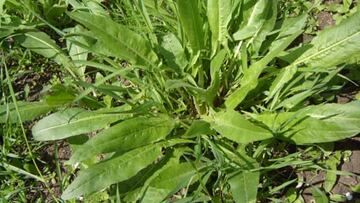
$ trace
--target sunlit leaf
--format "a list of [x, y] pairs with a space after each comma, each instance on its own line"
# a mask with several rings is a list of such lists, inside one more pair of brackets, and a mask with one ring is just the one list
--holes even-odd
[[[71, 108], [61, 111], [57, 112], [46, 117], [37, 122], [32, 129], [32, 133], [35, 139], [44, 141], [49, 140], [57, 140], [85, 133], [88, 133], [105, 127], [110, 124], [114, 122], [130, 116], [132, 114], [125, 114], [117, 112], [105, 111], [101, 110], [97, 111], [88, 111], [83, 109], [77, 108]], [[129, 107], [124, 106], [123, 111]]]
[[199, 5], [198, 0], [177, 0], [177, 4], [179, 12], [179, 17], [185, 34], [189, 42], [194, 53], [194, 54], [203, 48], [204, 44], [204, 35], [202, 27], [203, 27], [203, 23], [199, 12]]
[[85, 12], [76, 11], [78, 12], [67, 13], [70, 17], [87, 27], [101, 43], [104, 46], [110, 51], [112, 55], [129, 61], [144, 68], [152, 68], [157, 67], [158, 63], [158, 58], [156, 54], [152, 49], [151, 45], [145, 38], [134, 32], [130, 30], [126, 27], [115, 22], [107, 17], [99, 16]]
[[246, 120], [244, 116], [237, 112], [232, 110], [229, 110], [215, 114], [211, 127], [213, 128], [223, 136], [229, 139], [239, 143], [244, 143], [244, 144], [248, 143], [267, 139], [272, 138], [272, 133], [269, 131], [250, 122], [250, 121]]
[[[47, 103], [43, 102], [17, 102], [19, 112], [21, 119], [23, 122], [31, 120], [48, 112], [54, 108], [54, 106], [49, 106]], [[15, 123], [19, 122], [18, 114], [16, 110], [15, 105], [12, 103], [9, 104], [0, 106], [0, 123], [6, 123], [7, 121], [11, 123]]]
[[180, 189], [187, 186], [191, 181], [195, 181], [197, 179], [196, 175], [196, 171], [192, 163], [182, 163], [178, 164], [175, 164], [168, 167], [160, 173], [157, 177], [153, 179], [146, 191], [142, 200], [143, 203], [148, 202], [154, 203], [161, 202], [167, 197], [176, 192]]
[[231, 17], [233, 2], [230, 0], [209, 0], [207, 3], [207, 15], [212, 35], [212, 40], [211, 40], [213, 52], [216, 51], [218, 45], [220, 44], [225, 45], [227, 46], [227, 42], [228, 32], [227, 27], [231, 19]]
[[254, 172], [245, 171], [237, 174], [230, 178], [229, 177], [229, 182], [232, 194], [234, 198], [235, 202], [240, 203], [246, 202], [249, 203], [255, 203], [257, 199], [257, 193], [260, 176], [260, 174], [258, 171]]
[[325, 68], [337, 65], [346, 62], [350, 58], [360, 53], [360, 11], [359, 11], [338, 25], [324, 30], [318, 34], [318, 36], [312, 40], [311, 45], [312, 47], [308, 50], [299, 58], [293, 63], [297, 65], [297, 64], [301, 65], [303, 63], [315, 69], [321, 68]]
[[133, 150], [120, 156], [112, 158], [111, 159], [97, 164], [92, 166], [87, 169], [82, 171], [72, 183], [67, 188], [62, 195], [62, 199], [66, 200], [81, 196], [81, 195], [88, 194], [98, 191], [112, 184], [129, 179], [142, 169], [149, 165], [157, 158], [161, 155], [161, 145], [151, 145], [147, 146]]
[[267, 114], [256, 116], [258, 120], [262, 121], [275, 131], [283, 131], [282, 138], [290, 140], [299, 145], [328, 142], [332, 142], [355, 136], [360, 132], [360, 102], [352, 102], [347, 104], [331, 104], [312, 106], [302, 109], [297, 112], [291, 112], [275, 114]]

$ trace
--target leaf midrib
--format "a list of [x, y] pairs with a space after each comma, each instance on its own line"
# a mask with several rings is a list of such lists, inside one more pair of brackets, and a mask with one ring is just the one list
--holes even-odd
[[306, 61], [312, 59], [310, 58], [316, 57], [316, 56], [326, 52], [339, 45], [346, 42], [347, 41], [351, 39], [357, 35], [360, 34], [360, 30], [358, 31], [353, 34], [352, 34], [344, 39], [341, 40], [328, 47], [327, 47], [322, 50], [320, 50], [320, 51], [313, 54], [303, 59], [296, 62], [295, 61], [293, 65], [298, 65], [302, 63], [306, 63]]
[[[63, 53], [57, 48], [58, 47], [52, 45], [45, 41], [39, 38], [34, 36], [34, 35], [27, 33], [24, 34], [24, 35], [32, 38], [39, 41], [44, 44], [53, 49], [53, 51], [54, 49], [56, 53], [61, 54]], [[51, 38], [50, 39], [51, 41]]]
[[245, 172], [243, 172], [242, 175], [243, 175], [243, 179], [244, 193], [246, 202], [251, 202], [249, 200], [247, 188]]
[[[134, 153], [134, 151], [131, 151], [136, 155], [132, 156], [126, 153], [124, 156], [120, 156], [124, 158], [122, 159], [120, 159], [118, 163], [117, 161], [117, 167], [118, 167], [125, 163], [130, 161], [135, 158], [140, 156], [145, 153], [147, 153], [152, 150], [154, 150], [158, 147], [159, 147], [158, 145], [154, 145], [144, 150], [139, 150], [142, 148], [140, 148], [135, 151], [139, 151], [138, 153]], [[79, 193], [76, 191], [83, 189], [82, 186], [87, 184], [97, 177], [101, 174], [110, 173], [108, 168], [99, 172], [94, 175], [92, 174], [90, 177], [92, 178], [89, 178], [83, 182], [75, 188], [68, 192], [67, 196], [68, 196], [72, 197], [73, 195], [71, 194], [76, 193], [74, 194]], [[109, 165], [113, 166], [114, 162]], [[113, 170], [112, 168], [114, 167], [111, 167], [112, 171]], [[97, 165], [98, 166], [101, 164]]]
[[[124, 43], [116, 37], [109, 34], [107, 33], [109, 32], [104, 32], [104, 35], [108, 36], [113, 39], [115, 39], [115, 41], [117, 41], [129, 50], [135, 55], [139, 57], [145, 61], [150, 65], [153, 67], [156, 67], [156, 65], [152, 63], [152, 62], [145, 57], [138, 53], [137, 51], [130, 47], [125, 43]], [[92, 26], [99, 31], [103, 30], [101, 29], [94, 24], [90, 21], [87, 21], [85, 20], [88, 24]], [[150, 48], [150, 53], [155, 53], [151, 50]], [[116, 28], [116, 32], [119, 33], [117, 29]], [[82, 21], [81, 19], [80, 21]]]
[[[234, 125], [230, 123], [228, 123], [221, 121], [223, 119], [215, 119], [217, 120], [216, 122], [218, 126], [225, 126], [233, 128], [242, 130], [248, 132], [250, 133], [248, 134], [257, 134], [263, 137], [265, 137], [264, 135], [268, 136], [269, 138], [271, 134], [271, 133], [266, 131], [266, 130], [261, 128], [257, 126], [253, 126], [259, 130], [259, 131], [255, 132], [254, 129], [242, 128], [238, 126]], [[261, 129], [264, 132], [259, 132]], [[248, 122], [250, 121], [245, 120]]]
[[[129, 136], [133, 136], [140, 133], [140, 132], [152, 130], [154, 128], [160, 128], [160, 127], [164, 128], [171, 127], [171, 125], [166, 125], [165, 126], [166, 122], [161, 122], [157, 121], [157, 122], [148, 125], [150, 126], [146, 128], [141, 128], [137, 130], [133, 130], [130, 132], [126, 132], [117, 136], [117, 137], [111, 140], [111, 142], [116, 142], [119, 140], [121, 140]], [[103, 143], [98, 143], [96, 146], [92, 145], [88, 146], [91, 147], [94, 151], [102, 153], [101, 152], [99, 149], [100, 148], [103, 146], [106, 146], [110, 143], [106, 142], [101, 142]], [[83, 153], [87, 151], [86, 147], [85, 150], [82, 150], [79, 152]], [[148, 145], [146, 144], [145, 144], [141, 146]], [[121, 135], [125, 135], [126, 136], [121, 136]], [[112, 144], [113, 143], [109, 144], [112, 145]], [[166, 123], [169, 124], [171, 123]], [[90, 143], [93, 144], [95, 143]], [[123, 128], [122, 130], [124, 130]], [[155, 141], [156, 143], [156, 140]]]
[[68, 119], [66, 123], [63, 123], [55, 126], [53, 126], [46, 128], [41, 129], [35, 132], [39, 133], [43, 133], [44, 131], [48, 131], [56, 128], [60, 128], [68, 125], [78, 124], [77, 123], [85, 121], [94, 119], [103, 117], [114, 116], [111, 114], [102, 114], [100, 115], [96, 115], [94, 116], [81, 118], [73, 122], [71, 122], [71, 118], [69, 121]]

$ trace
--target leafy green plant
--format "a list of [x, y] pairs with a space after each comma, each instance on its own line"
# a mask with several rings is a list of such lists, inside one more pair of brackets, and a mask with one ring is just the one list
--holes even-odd
[[[124, 13], [133, 13], [135, 19], [129, 20], [125, 16], [118, 16], [120, 23], [101, 13], [75, 6], [67, 15], [79, 24], [61, 35], [67, 40], [67, 51], [62, 50], [47, 34], [36, 29], [13, 31], [16, 41], [22, 46], [41, 55], [51, 58], [64, 67], [73, 79], [72, 90], [65, 93], [71, 101], [66, 100], [57, 105], [50, 105], [51, 97], [29, 108], [27, 104], [19, 104], [19, 116], [27, 120], [36, 117], [49, 107], [58, 111], [41, 119], [32, 129], [34, 140], [49, 141], [67, 138], [71, 139], [97, 130], [98, 134], [76, 148], [67, 164], [81, 168], [78, 175], [62, 194], [64, 200], [81, 197], [108, 188], [111, 195], [119, 196], [126, 202], [161, 202], [173, 198], [186, 202], [233, 200], [237, 202], [254, 202], [260, 200], [281, 198], [286, 195], [291, 202], [300, 198], [298, 193], [290, 194], [276, 193], [287, 186], [302, 181], [296, 179], [283, 182], [274, 187], [274, 181], [269, 174], [273, 171], [291, 169], [293, 173], [311, 169], [330, 171], [339, 174], [312, 154], [321, 144], [340, 140], [354, 136], [360, 132], [360, 102], [344, 104], [325, 104], [313, 102], [315, 96], [321, 97], [323, 93], [332, 91], [338, 85], [331, 82], [360, 55], [360, 11], [356, 13], [338, 25], [320, 32], [309, 44], [292, 45], [293, 41], [302, 33], [306, 23], [306, 13], [290, 18], [278, 18], [278, 2], [263, 0], [210, 0], [206, 1], [192, 0], [162, 1], [140, 0], [133, 5], [125, 0]], [[6, 106], [0, 113], [1, 122], [16, 120], [12, 107]], [[324, 192], [317, 188], [312, 191], [317, 199], [328, 199]], [[91, 69], [95, 78], [93, 83], [85, 82], [86, 71]], [[331, 177], [329, 177], [327, 191], [331, 188]], [[290, 150], [291, 146], [297, 146], [295, 151]]]

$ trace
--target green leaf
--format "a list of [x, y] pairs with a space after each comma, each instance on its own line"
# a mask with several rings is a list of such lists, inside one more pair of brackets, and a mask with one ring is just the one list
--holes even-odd
[[332, 171], [336, 171], [339, 164], [340, 164], [341, 160], [341, 152], [336, 150], [335, 155], [331, 156], [327, 161], [326, 159], [326, 164], [329, 170], [326, 171], [326, 175], [323, 188], [327, 192], [331, 192], [331, 191], [335, 185], [337, 180], [337, 174], [334, 172]]
[[288, 47], [291, 43], [300, 33], [301, 32], [298, 32], [288, 37], [283, 41], [281, 45], [277, 46], [277, 48], [272, 50], [264, 57], [260, 60], [251, 65], [248, 69], [244, 70], [244, 76], [241, 78], [240, 85], [242, 85], [228, 96], [225, 102], [225, 106], [230, 109], [234, 109], [235, 108], [245, 99], [249, 92], [250, 92], [256, 88], [258, 84], [259, 77], [266, 66], [272, 60], [282, 51]]
[[8, 36], [9, 36], [14, 33], [15, 29], [15, 27], [10, 27], [8, 28], [0, 28], [0, 38], [2, 39]]
[[141, 173], [134, 177], [130, 180], [122, 183], [120, 187], [127, 193], [124, 199], [125, 202], [134, 202], [140, 200], [144, 195], [150, 184], [162, 171], [175, 164], [178, 164], [180, 158], [183, 154], [186, 148], [175, 148], [175, 150], [168, 151], [160, 161], [153, 164], [149, 166], [145, 169], [141, 171]]
[[275, 40], [275, 41], [272, 42], [270, 48], [268, 49], [273, 50], [277, 48], [277, 47], [281, 45], [286, 38], [296, 33], [298, 33], [303, 30], [304, 26], [305, 26], [306, 20], [308, 16], [307, 14], [303, 14], [299, 16], [292, 18], [286, 18], [282, 24], [280, 30], [280, 32]]
[[296, 73], [297, 71], [297, 67], [295, 66], [288, 66], [283, 69], [280, 72], [272, 83], [269, 90], [269, 94], [267, 98], [267, 100], [269, 100], [274, 97], [276, 93], [282, 89], [285, 84], [291, 80]]
[[62, 22], [67, 18], [64, 18], [65, 10], [66, 12], [67, 8], [65, 5], [61, 5], [53, 3], [52, 4], [47, 6], [48, 7], [44, 7], [44, 13], [47, 21], [49, 21], [49, 23], [56, 24], [62, 24]]
[[[0, 161], [0, 166], [6, 170], [7, 171], [12, 171], [22, 175], [26, 176], [30, 178], [32, 178], [43, 183], [47, 182], [43, 179], [43, 178], [29, 172], [28, 171], [13, 165], [11, 165], [2, 161], [1, 163]], [[24, 163], [24, 167], [25, 169], [25, 165]], [[3, 189], [2, 192], [4, 192]], [[31, 166], [33, 166], [32, 164]]]
[[273, 137], [272, 133], [269, 131], [252, 123], [244, 118], [241, 114], [233, 110], [229, 110], [222, 112], [220, 112], [214, 115], [213, 121], [210, 126], [223, 136], [233, 141], [240, 143], [246, 144], [251, 142], [263, 140], [268, 139]]
[[218, 78], [217, 77], [219, 78], [220, 72], [220, 70], [224, 63], [224, 61], [226, 58], [227, 53], [225, 49], [221, 49], [223, 50], [219, 51], [211, 61], [210, 65], [210, 69], [211, 83], [217, 83], [214, 81]]
[[[276, 19], [276, 9], [277, 1], [258, 0], [260, 1], [249, 1], [245, 3], [244, 8], [248, 8], [250, 4], [256, 3], [248, 10], [250, 11], [245, 11], [245, 22], [242, 26], [233, 36], [235, 40], [244, 40], [248, 38], [252, 38], [252, 41], [256, 40], [255, 52], [257, 52], [260, 47], [258, 42], [262, 42], [265, 38], [268, 32], [272, 30]], [[273, 9], [274, 9], [275, 7], [275, 13]]]
[[188, 83], [181, 80], [167, 80], [165, 85], [167, 90], [175, 89], [180, 88], [186, 88], [193, 91], [194, 92], [196, 92], [198, 98], [203, 101], [209, 101], [208, 95], [209, 95], [207, 90], [204, 89], [199, 87], [196, 87]]
[[90, 11], [96, 15], [109, 16], [109, 14], [107, 10], [106, 11], [102, 4], [101, 6], [101, 1], [97, 0], [86, 1], [82, 1], [80, 2], [76, 0], [67, 0], [68, 4], [70, 4], [73, 8], [74, 10], [78, 10], [86, 8], [86, 9]]
[[62, 60], [64, 60], [65, 55], [63, 54], [61, 50], [55, 42], [55, 41], [50, 38], [46, 33], [38, 31], [31, 31], [22, 34], [16, 37], [16, 41], [17, 39], [21, 44], [23, 46], [47, 58], [54, 59], [58, 64], [62, 64]]
[[[72, 60], [77, 61], [86, 61], [88, 57], [88, 50], [80, 46], [73, 42], [74, 41], [79, 42], [83, 44], [85, 44], [87, 43], [85, 37], [81, 36], [74, 36], [72, 37], [68, 37], [66, 41], [66, 45], [70, 56]], [[79, 32], [77, 33], [85, 32], [85, 29], [80, 26], [75, 26], [75, 27], [68, 30], [70, 34]], [[81, 66], [77, 65], [77, 66], [80, 70], [79, 71], [82, 77], [85, 77], [85, 70], [86, 66]]]
[[212, 35], [212, 39], [211, 41], [214, 54], [219, 44], [221, 44], [227, 46], [227, 40], [228, 32], [227, 27], [231, 19], [232, 10], [233, 2], [230, 0], [209, 0], [207, 3], [207, 15]]
[[4, 15], [3, 11], [3, 7], [5, 3], [6, 0], [0, 0], [0, 15]]
[[148, 203], [155, 203], [162, 202], [166, 198], [175, 193], [180, 189], [186, 187], [189, 183], [197, 180], [196, 171], [192, 163], [180, 163], [178, 164], [174, 164], [169, 166], [165, 169], [156, 177], [152, 181], [148, 187], [141, 202]]
[[[308, 15], [304, 14], [294, 18], [286, 18], [283, 23], [279, 34], [276, 39], [271, 45], [269, 49], [271, 50], [269, 51], [275, 50], [280, 47], [282, 43], [286, 42], [291, 36], [296, 36], [296, 37], [302, 33], [302, 30], [305, 25], [307, 17], [307, 16]], [[295, 66], [286, 66], [276, 78], [272, 84], [270, 88], [269, 93], [267, 100], [269, 100], [274, 97], [275, 94], [282, 89], [285, 84], [290, 80], [291, 80], [297, 71], [297, 67]]]
[[265, 40], [266, 38], [273, 29], [274, 28], [277, 16], [277, 8], [278, 0], [274, 0], [270, 1], [265, 1], [267, 2], [266, 9], [263, 14], [265, 19], [265, 20], [261, 26], [257, 31], [252, 38], [252, 44], [253, 50], [256, 54], [257, 53], [259, 52], [262, 44]]
[[[33, 119], [39, 116], [48, 112], [53, 109], [53, 107], [44, 102], [17, 102], [18, 108], [19, 108], [19, 112], [21, 119], [23, 122], [32, 120]], [[18, 115], [16, 111], [15, 107], [16, 106], [12, 103], [9, 104], [0, 106], [0, 123], [5, 123], [8, 121], [11, 123], [17, 123], [19, 120]]]
[[139, 117], [127, 120], [126, 120], [103, 131], [95, 137], [91, 139], [75, 151], [69, 162], [70, 164], [74, 164], [80, 162], [89, 158], [95, 155], [103, 153], [107, 153], [115, 151], [118, 153], [122, 153], [138, 147], [150, 144], [161, 140], [165, 138], [170, 132], [173, 128], [175, 123], [172, 119], [166, 116], [160, 116], [151, 118], [143, 117]]
[[60, 48], [46, 33], [38, 31], [29, 31], [16, 36], [15, 38], [21, 45], [22, 46], [30, 50], [47, 58], [53, 59], [57, 64], [63, 65], [74, 77], [76, 73], [77, 75], [77, 71], [72, 63], [68, 57], [64, 54]]
[[112, 184], [126, 180], [137, 174], [140, 170], [144, 168], [156, 160], [161, 154], [161, 145], [150, 145], [130, 151], [120, 156], [116, 157], [110, 159], [92, 166], [80, 172], [78, 176], [67, 188], [62, 195], [62, 199], [67, 200], [77, 197], [95, 192], [100, 190]]
[[239, 145], [235, 151], [232, 147], [226, 146], [222, 143], [219, 146], [219, 147], [224, 155], [225, 153], [227, 159], [229, 159], [229, 161], [235, 163], [240, 167], [247, 170], [254, 169], [259, 167], [259, 165], [256, 160], [252, 157], [249, 156], [245, 149], [246, 145]]
[[345, 62], [350, 58], [355, 56], [360, 53], [360, 11], [359, 11], [347, 19], [342, 21], [339, 25], [332, 27], [321, 32], [319, 34], [311, 43], [312, 47], [308, 50], [299, 58], [295, 61], [293, 65], [298, 65], [304, 63], [308, 66], [315, 69], [322, 68], [332, 67]]
[[184, 137], [196, 137], [201, 135], [205, 135], [211, 134], [215, 133], [211, 130], [210, 125], [209, 123], [202, 120], [195, 120], [191, 125], [187, 131], [185, 133]]
[[329, 200], [325, 193], [318, 188], [317, 187], [313, 187], [312, 190], [312, 194], [314, 198], [316, 203], [328, 203], [329, 201]]
[[352, 190], [355, 192], [360, 193], [360, 183], [352, 187]]
[[221, 79], [220, 81], [221, 72], [221, 68], [223, 65], [227, 54], [225, 49], [224, 49], [220, 51], [219, 51], [211, 61], [210, 68], [211, 83], [209, 88], [208, 88], [206, 93], [207, 95], [207, 100], [210, 106], [211, 105], [212, 107], [215, 97], [216, 97], [220, 87]]
[[[65, 110], [54, 113], [38, 121], [32, 129], [32, 133], [35, 139], [40, 141], [55, 140], [63, 139], [69, 137], [85, 133], [88, 133], [105, 127], [110, 124], [114, 122], [130, 116], [129, 114], [115, 113], [111, 113], [112, 109], [108, 110], [88, 111], [83, 109], [77, 108], [64, 109]], [[127, 110], [128, 106], [124, 106], [117, 110]]]
[[280, 131], [283, 138], [294, 142], [299, 145], [304, 145], [318, 143], [332, 142], [355, 136], [360, 132], [360, 102], [353, 102], [345, 104], [331, 104], [312, 106], [302, 109], [297, 112], [291, 112], [275, 114], [265, 114], [256, 116], [257, 120], [261, 121], [274, 131]]
[[292, 187], [286, 192], [286, 198], [287, 202], [294, 203], [303, 203], [305, 202], [302, 197], [303, 196], [299, 195], [297, 189], [296, 189]]
[[50, 106], [58, 106], [65, 105], [69, 104], [73, 102], [75, 98], [75, 92], [72, 88], [64, 86], [60, 84], [56, 84], [58, 85], [53, 85], [51, 88], [50, 93], [47, 94], [44, 100]]
[[115, 22], [108, 17], [100, 16], [85, 12], [77, 11], [78, 12], [67, 13], [70, 17], [87, 27], [101, 43], [102, 47], [103, 46], [111, 52], [113, 56], [123, 59], [127, 60], [136, 65], [140, 66], [144, 68], [152, 68], [157, 67], [158, 63], [158, 58], [156, 54], [152, 49], [151, 44], [142, 36], [130, 30], [126, 27]]
[[315, 89], [310, 89], [303, 91], [283, 100], [277, 100], [282, 102], [274, 107], [277, 109], [284, 107], [288, 109], [292, 109], [293, 108], [301, 102], [305, 100], [307, 98], [315, 94], [318, 91]]
[[260, 176], [260, 172], [258, 171], [252, 172], [248, 171], [244, 171], [230, 178], [229, 179], [230, 189], [232, 193], [234, 201], [238, 203], [256, 203], [257, 197], [257, 193]]
[[184, 32], [191, 46], [193, 53], [194, 54], [195, 54], [204, 47], [204, 40], [203, 23], [200, 15], [199, 10], [198, 0], [177, 0], [178, 11], [179, 13], [179, 18]]
[[310, 107], [309, 113], [307, 118], [296, 125], [292, 128], [290, 132], [287, 132], [285, 136], [291, 139], [298, 144], [306, 144], [326, 142], [332, 142], [355, 136], [360, 132], [360, 102], [352, 102], [354, 103], [342, 104], [329, 104], [327, 105]]
[[180, 42], [176, 37], [176, 36], [172, 34], [169, 34], [164, 36], [162, 40], [160, 52], [164, 57], [167, 63], [170, 67], [175, 67], [180, 70], [184, 70], [184, 69], [188, 63], [184, 50]]
[[243, 9], [244, 9], [243, 13], [243, 22], [239, 30], [233, 34], [233, 38], [236, 40], [244, 40], [252, 37], [265, 21], [264, 14], [266, 9], [266, 5], [267, 1], [266, 0], [256, 1], [253, 0], [251, 1], [244, 2]]

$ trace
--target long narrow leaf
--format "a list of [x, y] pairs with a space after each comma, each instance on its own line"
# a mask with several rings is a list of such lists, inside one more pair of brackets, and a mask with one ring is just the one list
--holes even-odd
[[[43, 102], [18, 102], [19, 111], [22, 121], [28, 121], [48, 112], [54, 108], [54, 107], [48, 105], [47, 103]], [[0, 107], [0, 123], [4, 123], [8, 121], [11, 123], [15, 123], [18, 122], [18, 117], [15, 108], [14, 104], [10, 103], [12, 104], [2, 105]]]
[[291, 112], [276, 114], [265, 114], [257, 116], [257, 119], [265, 123], [268, 127], [273, 129], [273, 131], [282, 131], [281, 138], [289, 140], [300, 145], [304, 145], [318, 143], [332, 142], [352, 137], [360, 133], [360, 102], [353, 102], [346, 104], [330, 104], [314, 106], [310, 106], [297, 112]]
[[78, 176], [64, 192], [62, 195], [62, 199], [66, 200], [81, 196], [85, 194], [89, 194], [93, 192], [98, 191], [114, 183], [120, 182], [129, 179], [142, 169], [149, 165], [158, 158], [161, 154], [161, 145], [150, 145], [152, 146], [147, 146], [133, 150], [121, 156], [116, 157], [101, 163], [94, 165], [87, 169], [81, 172]]
[[299, 58], [294, 62], [294, 65], [305, 63], [306, 65], [316, 69], [317, 68], [325, 68], [337, 65], [344, 62], [360, 53], [360, 11], [354, 14], [354, 15], [343, 21], [338, 25], [320, 32], [319, 34], [311, 43], [312, 48], [308, 50]]
[[76, 150], [70, 160], [69, 163], [73, 164], [87, 159], [95, 155], [108, 152], [117, 151], [118, 153], [123, 152], [142, 146], [150, 144], [163, 139], [167, 136], [174, 126], [174, 120], [166, 116], [160, 116], [153, 118], [139, 117], [127, 120], [120, 123], [107, 129], [95, 137], [91, 139]]
[[216, 51], [218, 45], [221, 44], [223, 45], [227, 45], [227, 36], [228, 34], [227, 27], [231, 19], [232, 7], [233, 4], [231, 0], [209, 0], [207, 3], [207, 15], [212, 35], [212, 46], [213, 52]]
[[160, 173], [157, 177], [153, 179], [146, 191], [142, 200], [142, 202], [147, 203], [156, 203], [161, 202], [167, 197], [168, 197], [176, 192], [180, 189], [187, 186], [191, 180], [196, 180], [197, 178], [195, 177], [196, 171], [191, 163], [181, 163], [179, 164], [174, 164], [168, 167]]
[[198, 0], [177, 0], [178, 9], [179, 13], [179, 17], [185, 34], [189, 42], [194, 53], [195, 54], [204, 47], [204, 40], [203, 25], [201, 17], [199, 11], [199, 7]]
[[119, 120], [130, 116], [129, 114], [113, 113], [106, 112], [102, 111], [87, 111], [83, 109], [77, 108], [72, 108], [57, 112], [46, 117], [39, 121], [32, 129], [32, 133], [35, 139], [43, 141], [63, 139], [69, 137], [85, 133], [87, 133], [106, 127], [107, 125]]
[[128, 60], [136, 65], [140, 66], [144, 68], [152, 68], [157, 67], [158, 63], [158, 58], [156, 54], [152, 49], [151, 44], [143, 37], [123, 26], [115, 22], [107, 17], [99, 16], [85, 12], [76, 11], [78, 12], [68, 13], [70, 17], [87, 27], [101, 43], [104, 46], [113, 54], [111, 55], [118, 57], [122, 59]]

